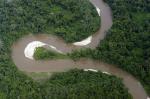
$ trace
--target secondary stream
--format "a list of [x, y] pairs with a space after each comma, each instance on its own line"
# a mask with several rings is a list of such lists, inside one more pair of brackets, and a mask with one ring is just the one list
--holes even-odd
[[[136, 80], [133, 76], [126, 72], [118, 68], [117, 67], [117, 66], [110, 65], [102, 62], [89, 59], [81, 59], [77, 61], [74, 61], [70, 59], [49, 60], [45, 61], [41, 60], [42, 61], [31, 60], [25, 57], [24, 52], [25, 47], [31, 42], [34, 41], [38, 41], [43, 42], [50, 45], [55, 46], [56, 48], [64, 53], [66, 53], [70, 52], [75, 49], [77, 49], [84, 48], [82, 47], [76, 46], [72, 44], [67, 44], [61, 39], [53, 35], [41, 34], [37, 35], [28, 35], [21, 39], [12, 46], [12, 58], [17, 67], [22, 71], [31, 72], [61, 72], [69, 70], [74, 68], [83, 69], [94, 69], [99, 70], [103, 72], [107, 72], [118, 77], [122, 78], [125, 85], [129, 90], [129, 91], [132, 95], [134, 99], [147, 99], [148, 96], [147, 95], [144, 89], [138, 80]], [[91, 0], [91, 1], [94, 5], [95, 6], [101, 9], [101, 26], [98, 32], [93, 35], [92, 34], [92, 38], [91, 43], [85, 46], [84, 47], [90, 48], [94, 49], [99, 44], [100, 40], [104, 39], [107, 30], [111, 28], [112, 24], [112, 18], [111, 11], [107, 4], [106, 4], [101, 0]]]

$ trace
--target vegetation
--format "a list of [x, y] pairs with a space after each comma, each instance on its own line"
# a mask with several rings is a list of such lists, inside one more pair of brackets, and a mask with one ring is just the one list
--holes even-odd
[[[0, 98], [13, 99], [45, 99], [52, 93], [47, 91], [52, 87], [53, 93], [58, 90], [56, 94], [52, 94], [52, 96], [56, 95], [56, 98], [60, 96], [59, 91], [60, 88], [62, 89], [62, 87], [55, 87], [58, 86], [59, 80], [57, 79], [58, 82], [57, 85], [51, 85], [54, 80], [49, 83], [52, 79], [56, 78], [56, 75], [52, 78], [45, 84], [40, 84], [34, 81], [29, 77], [18, 70], [14, 64], [11, 58], [11, 45], [17, 40], [23, 36], [32, 33], [36, 34], [41, 32], [48, 33], [53, 33], [60, 36], [66, 40], [67, 42], [71, 42], [85, 38], [98, 29], [99, 25], [99, 17], [94, 7], [90, 3], [85, 0], [75, 0], [77, 1], [71, 0], [33, 0], [0, 0], [0, 37], [1, 41], [0, 54]], [[117, 99], [117, 97], [124, 97], [130, 99], [131, 96], [127, 93], [127, 89], [122, 85], [121, 80], [114, 77], [109, 76], [105, 81], [106, 82], [100, 81], [100, 84], [94, 85], [92, 90], [88, 90], [93, 86], [86, 87], [88, 88], [86, 93], [84, 94], [85, 91], [82, 90], [80, 94], [82, 95], [86, 95], [92, 91], [98, 95], [100, 94], [95, 92], [95, 88], [99, 88], [102, 92], [100, 92], [103, 96], [103, 91], [108, 92], [108, 87], [115, 91], [107, 97], [114, 97]], [[73, 90], [69, 97], [74, 97], [74, 93], [80, 89], [81, 86], [83, 89], [86, 84], [84, 81], [83, 86], [79, 85], [80, 84], [73, 85]], [[110, 82], [115, 82], [117, 89], [113, 88]], [[107, 80], [111, 80], [110, 81], [106, 88], [103, 85], [107, 83]], [[71, 89], [71, 85], [67, 87], [69, 92]], [[65, 82], [66, 74], [65, 77], [61, 76]], [[66, 91], [63, 86], [64, 94]], [[104, 77], [103, 74], [99, 74]], [[90, 84], [87, 82], [87, 86]], [[108, 93], [104, 93], [105, 95]], [[102, 78], [100, 79], [106, 79]], [[66, 80], [68, 83], [67, 79]]]
[[2, 49], [3, 45], [3, 43], [1, 39], [0, 40], [0, 49]]
[[0, 99], [6, 99], [6, 95], [5, 94], [0, 92]]
[[[69, 72], [68, 74], [63, 73], [59, 76], [58, 74], [54, 76], [48, 81], [42, 85], [34, 81], [29, 77], [18, 71], [11, 58], [11, 45], [22, 36], [32, 33], [36, 34], [41, 32], [46, 33], [52, 33], [61, 37], [67, 42], [72, 42], [80, 40], [88, 36], [96, 31], [99, 27], [100, 20], [98, 15], [94, 7], [86, 0], [0, 0], [0, 38], [3, 45], [0, 49], [0, 98], [13, 99], [44, 99], [48, 97], [57, 97], [61, 98], [67, 96], [68, 98], [73, 97], [83, 97], [82, 99], [87, 98], [86, 95], [92, 98], [94, 93], [97, 98], [101, 94], [102, 98], [108, 99], [112, 98], [116, 99], [120, 98], [131, 99], [131, 96], [127, 93], [127, 89], [123, 85], [120, 79], [116, 78], [113, 76], [108, 76], [104, 74], [98, 73], [86, 72], [88, 73], [80, 73], [84, 71], [79, 71], [80, 76], [79, 77], [77, 71], [72, 71], [73, 73]], [[101, 52], [105, 58], [101, 58], [109, 62], [114, 62], [120, 64], [129, 71], [132, 70], [134, 74], [139, 74], [138, 76], [144, 84], [148, 86], [147, 89], [149, 88], [148, 79], [150, 73], [149, 72], [149, 43], [147, 40], [149, 37], [148, 29], [149, 21], [145, 21], [144, 26], [136, 23], [132, 23], [132, 21], [124, 20], [128, 16], [126, 16], [124, 12], [124, 8], [129, 7], [127, 8], [135, 7], [134, 10], [136, 9], [135, 2], [138, 5], [144, 3], [144, 5], [148, 5], [148, 0], [144, 0], [140, 4], [140, 0], [134, 1], [128, 0], [129, 4], [127, 3], [123, 4], [115, 6], [115, 3], [125, 2], [127, 1], [106, 0], [110, 4], [114, 11], [114, 23], [113, 29], [109, 32], [113, 32], [109, 36], [95, 52], [100, 53], [93, 58], [99, 59], [102, 55], [98, 56]], [[137, 64], [143, 60], [137, 60], [135, 61], [134, 57], [128, 58], [124, 57], [123, 62], [119, 60], [112, 60], [110, 56], [111, 55], [119, 54], [122, 49], [115, 51], [119, 51], [118, 53], [110, 51], [109, 46], [107, 46], [111, 40], [117, 40], [117, 41], [113, 43], [117, 43], [118, 39], [116, 38], [120, 37], [121, 43], [119, 43], [124, 45], [124, 35], [129, 37], [129, 41], [134, 40], [130, 44], [132, 45], [128, 47], [132, 50], [132, 54], [135, 54], [133, 49], [134, 44], [141, 44], [137, 46], [140, 48], [142, 43], [143, 47], [147, 50], [143, 51], [144, 55], [143, 64], [139, 64], [143, 67], [142, 71], [138, 69], [138, 66], [134, 63], [137, 61]], [[133, 63], [131, 67], [128, 65], [123, 65], [125, 59], [131, 59]], [[128, 26], [130, 32], [126, 30], [127, 35], [124, 33]], [[137, 68], [135, 71], [130, 68], [134, 68], [132, 67]], [[144, 41], [139, 38], [143, 38], [145, 42], [140, 43]], [[81, 80], [81, 77], [84, 78], [85, 81]], [[118, 10], [114, 7], [120, 7]], [[144, 10], [139, 8], [138, 7], [139, 11]], [[134, 39], [139, 41], [135, 43]], [[95, 80], [99, 80], [98, 84]], [[60, 93], [64, 95], [60, 97]], [[144, 8], [146, 6], [139, 6]], [[119, 12], [115, 12], [115, 11], [121, 10]], [[80, 93], [76, 94], [79, 90]], [[120, 16], [122, 20], [119, 20]], [[117, 28], [115, 32], [115, 30], [118, 26], [119, 30]], [[133, 34], [131, 36], [131, 30]], [[132, 40], [131, 38], [135, 36]], [[122, 59], [121, 57], [117, 59]], [[131, 63], [127, 61], [128, 64]], [[70, 94], [65, 94], [68, 92]], [[123, 27], [120, 26], [123, 24]], [[69, 74], [72, 75], [69, 77]], [[123, 30], [123, 32], [119, 32]], [[140, 54], [136, 54], [137, 56]], [[143, 23], [143, 21], [140, 22]], [[83, 74], [83, 76], [80, 75]], [[84, 88], [84, 90], [81, 89]]]
[[2, 38], [5, 34], [5, 39], [7, 39], [13, 36], [16, 37], [21, 36], [30, 32], [31, 33], [35, 33], [35, 34], [40, 32], [47, 33], [52, 33], [61, 37], [67, 42], [72, 42], [81, 40], [96, 32], [99, 28], [100, 24], [100, 18], [94, 6], [87, 0], [75, 0], [77, 1], [71, 0], [43, 0], [29, 0], [31, 1], [25, 0], [1, 0], [0, 3], [0, 23], [0, 33], [2, 34]]
[[44, 97], [42, 98], [47, 99], [132, 99], [131, 95], [129, 94], [127, 90], [124, 86], [121, 81], [121, 79], [117, 78], [114, 76], [107, 75], [100, 72], [96, 73], [92, 72], [84, 72], [83, 70], [79, 70], [75, 69], [68, 72], [61, 73], [57, 73], [50, 78], [47, 82], [45, 82], [44, 86], [41, 86], [41, 89], [42, 87], [44, 91], [42, 92]]
[[52, 74], [53, 76], [53, 72], [23, 72], [37, 82], [40, 83], [46, 82], [51, 76]]
[[140, 80], [144, 86], [150, 96], [150, 28], [149, 30], [150, 24], [150, 19], [149, 8], [150, 10], [149, 0], [105, 0], [106, 3], [111, 7], [113, 14], [113, 24], [112, 28], [108, 31], [107, 36], [95, 50], [87, 49], [78, 51], [74, 51], [70, 56], [74, 59], [76, 59], [82, 57], [90, 57], [90, 58], [102, 60], [108, 63], [117, 65], [121, 68], [127, 71], [132, 74]]
[[68, 58], [68, 56], [64, 54], [59, 53], [45, 48], [43, 47], [39, 47], [37, 48], [36, 49], [34, 54], [34, 58], [37, 60], [46, 59], [61, 59]]

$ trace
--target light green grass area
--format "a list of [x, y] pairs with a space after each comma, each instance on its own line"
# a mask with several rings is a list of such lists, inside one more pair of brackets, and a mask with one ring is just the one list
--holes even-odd
[[4, 93], [0, 92], [0, 99], [6, 99], [6, 95]]
[[34, 80], [41, 83], [45, 82], [45, 81], [51, 77], [52, 73], [48, 72], [39, 72], [41, 73], [35, 72], [30, 72], [32, 73], [27, 72], [24, 74], [26, 74]]
[[70, 57], [64, 54], [59, 53], [51, 50], [49, 50], [43, 47], [39, 47], [37, 48], [36, 49], [34, 54], [34, 58], [37, 60], [45, 59], [43, 60], [50, 59], [65, 59]]
[[144, 24], [147, 20], [147, 23], [150, 18], [150, 13], [135, 13], [133, 14], [134, 18], [133, 18], [135, 22], [137, 22], [139, 24], [144, 25]]

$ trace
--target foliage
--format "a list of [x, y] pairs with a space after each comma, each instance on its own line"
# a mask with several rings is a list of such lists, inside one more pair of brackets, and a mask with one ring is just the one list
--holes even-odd
[[4, 93], [0, 92], [0, 99], [6, 99], [6, 95]]
[[105, 0], [111, 8], [113, 13], [113, 24], [112, 28], [108, 31], [107, 36], [100, 44], [96, 49], [96, 50], [87, 49], [79, 51], [75, 51], [71, 54], [72, 58], [77, 59], [81, 57], [89, 57], [95, 59], [99, 59], [105, 61], [105, 62], [118, 65], [121, 68], [127, 71], [132, 74], [139, 79], [143, 84], [148, 93], [150, 94], [150, 43], [150, 28], [149, 30], [150, 24], [150, 16], [149, 11], [150, 7], [149, 4], [149, 0]]
[[3, 43], [1, 39], [0, 40], [0, 49], [2, 49], [3, 45]]
[[[0, 38], [3, 42], [3, 46], [0, 50], [0, 97], [8, 99], [43, 99], [49, 97], [50, 93], [47, 91], [50, 87], [48, 81], [45, 85], [41, 85], [30, 78], [18, 70], [14, 64], [11, 58], [11, 45], [17, 40], [27, 34], [43, 32], [48, 33], [53, 33], [62, 37], [68, 42], [71, 42], [82, 39], [88, 36], [93, 33], [98, 29], [99, 25], [99, 17], [94, 7], [90, 3], [85, 0], [75, 0], [77, 1], [71, 0], [34, 0], [0, 0]], [[97, 85], [100, 91], [101, 86], [103, 90], [108, 90], [108, 86], [112, 87], [110, 82], [107, 87], [103, 87], [109, 78], [111, 82], [115, 82], [118, 89], [112, 88], [112, 90], [116, 90], [108, 97], [115, 97], [116, 93], [116, 98], [121, 97], [125, 97], [130, 99], [130, 95], [127, 93], [127, 89], [122, 84], [120, 79], [108, 76], [108, 79], [100, 85], [100, 84], [93, 86], [94, 89], [88, 91], [94, 91]], [[76, 88], [78, 89], [71, 92], [73, 92], [78, 91], [80, 87], [84, 88], [86, 84], [82, 86], [78, 84], [73, 86], [74, 90]], [[57, 87], [57, 89], [54, 84], [52, 88], [58, 90], [63, 87]], [[69, 97], [73, 97], [73, 94], [70, 93]], [[89, 87], [86, 88], [93, 88], [88, 83]], [[57, 93], [52, 95], [56, 95], [61, 96]], [[82, 90], [83, 96], [85, 91]], [[68, 90], [71, 90], [70, 86]], [[64, 79], [67, 78], [65, 75]], [[102, 94], [104, 92], [99, 92]], [[59, 86], [58, 83], [56, 86]], [[97, 92], [93, 92], [93, 94], [95, 93]], [[88, 92], [85, 93], [88, 94]], [[82, 31], [81, 29], [82, 26]], [[99, 96], [98, 92], [97, 93]]]
[[100, 24], [100, 18], [94, 6], [86, 0], [75, 0], [77, 1], [71, 0], [21, 0], [11, 0], [13, 1], [9, 2], [6, 0], [1, 0], [0, 3], [0, 23], [0, 32], [2, 36], [6, 35], [5, 39], [7, 39], [7, 36], [11, 35], [17, 37], [20, 35], [26, 34], [30, 32], [31, 33], [35, 33], [35, 34], [40, 32], [47, 33], [52, 33], [61, 37], [67, 42], [72, 42], [81, 40], [96, 32], [99, 28]]
[[[65, 94], [66, 89], [58, 84], [56, 85], [50, 85], [54, 81], [49, 81], [44, 85], [39, 86], [39, 83], [35, 82], [30, 78], [22, 73], [18, 71], [11, 58], [11, 45], [17, 40], [25, 35], [32, 33], [36, 34], [41, 32], [48, 33], [52, 33], [61, 36], [67, 42], [71, 42], [80, 40], [88, 36], [96, 31], [99, 27], [99, 17], [94, 7], [90, 3], [85, 0], [27, 0], [0, 0], [0, 38], [4, 44], [0, 51], [0, 94], [8, 99], [41, 99], [49, 97], [50, 93], [47, 91], [51, 90], [53, 91], [52, 96], [56, 95], [55, 92], [60, 96], [59, 91], [63, 90], [65, 95], [71, 95], [68, 97], [73, 97], [74, 94]], [[98, 91], [93, 93], [99, 95], [98, 92], [102, 94], [106, 99], [112, 97], [116, 99], [122, 97], [126, 99], [130, 99], [131, 97], [127, 92], [123, 85], [119, 79], [118, 80], [113, 77], [100, 74], [102, 76], [98, 78], [102, 80], [97, 83], [94, 81], [90, 84], [88, 82], [85, 84], [85, 82], [76, 84], [71, 86], [72, 85], [65, 87], [71, 92], [77, 93], [77, 90], [84, 93], [79, 93], [82, 95], [88, 94], [88, 91], [92, 92], [91, 88], [93, 88], [93, 91], [97, 88], [99, 88]], [[80, 90], [80, 87], [84, 88], [88, 88], [85, 94], [84, 94], [85, 90]], [[68, 83], [71, 79], [67, 80], [66, 74], [64, 78]], [[94, 80], [92, 76], [95, 78], [93, 74], [89, 77]], [[90, 87], [83, 87], [87, 84]], [[110, 92], [108, 88], [114, 91]], [[107, 90], [105, 92], [103, 95], [103, 90]], [[61, 83], [61, 80], [56, 80]], [[74, 90], [71, 91], [72, 87]], [[114, 82], [117, 84], [112, 84]], [[103, 79], [105, 79], [104, 81], [103, 83]], [[87, 96], [82, 96], [85, 97]]]
[[50, 78], [42, 87], [44, 91], [42, 92], [44, 97], [42, 98], [45, 99], [132, 99], [131, 95], [129, 94], [127, 90], [123, 85], [121, 81], [122, 81], [121, 79], [117, 78], [114, 76], [107, 75], [100, 72], [96, 73], [92, 72], [85, 72], [82, 70], [75, 69], [68, 72], [61, 73], [57, 73]]
[[54, 52], [56, 51], [49, 50], [43, 47], [39, 47], [37, 48], [36, 49], [34, 54], [34, 58], [37, 60], [46, 59], [62, 59], [67, 58], [67, 55], [65, 55], [60, 53]]
[[[41, 90], [39, 87], [39, 84], [35, 82], [30, 78], [22, 73], [20, 73], [12, 61], [11, 56], [11, 45], [17, 40], [25, 35], [33, 33], [36, 34], [40, 32], [48, 33], [52, 33], [56, 35], [58, 35], [57, 31], [53, 31], [55, 30], [63, 29], [65, 30], [65, 32], [61, 31], [59, 31], [64, 39], [68, 42], [75, 41], [86, 37], [98, 29], [99, 25], [99, 17], [94, 7], [86, 0], [78, 0], [78, 3], [73, 3], [74, 6], [71, 5], [73, 4], [67, 4], [71, 6], [66, 6], [69, 7], [75, 7], [71, 9], [72, 8], [63, 8], [65, 4], [58, 4], [57, 0], [0, 0], [0, 39], [3, 45], [3, 47], [0, 47], [0, 92], [3, 92], [6, 96], [7, 99], [42, 99]], [[64, 1], [59, 1], [59, 3], [68, 2], [72, 3], [74, 1], [72, 0], [62, 0]], [[87, 4], [87, 6], [81, 6], [77, 4], [82, 4], [83, 2]], [[79, 38], [72, 38], [76, 36], [71, 37], [71, 35], [75, 35], [77, 34]], [[89, 11], [88, 13], [84, 13], [83, 9], [85, 9]], [[90, 30], [86, 30], [89, 26], [93, 29]], [[80, 29], [83, 25], [84, 31], [81, 31]], [[80, 12], [71, 12], [77, 10]], [[72, 30], [68, 30], [70, 26], [70, 29], [72, 26]], [[80, 27], [76, 27], [75, 27], [72, 25], [78, 26]], [[88, 23], [88, 27], [86, 24], [84, 23]], [[87, 18], [84, 17], [87, 16]], [[69, 35], [70, 32], [70, 37]], [[64, 38], [69, 38], [67, 39]]]

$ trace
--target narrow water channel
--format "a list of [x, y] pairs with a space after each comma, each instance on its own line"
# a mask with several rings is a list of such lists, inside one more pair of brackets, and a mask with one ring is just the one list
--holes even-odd
[[[71, 44], [67, 44], [61, 39], [53, 35], [41, 34], [37, 35], [29, 35], [22, 38], [12, 45], [12, 58], [17, 67], [22, 71], [31, 72], [61, 72], [69, 70], [74, 68], [85, 69], [96, 69], [105, 72], [107, 72], [122, 78], [125, 85], [129, 90], [129, 91], [132, 95], [134, 99], [146, 99], [147, 97], [147, 95], [139, 81], [136, 80], [133, 76], [126, 72], [118, 68], [117, 67], [117, 66], [110, 65], [102, 62], [89, 59], [81, 59], [77, 61], [76, 62], [70, 59], [51, 60], [43, 61], [44, 60], [39, 61], [31, 60], [25, 57], [24, 52], [25, 47], [31, 42], [34, 41], [40, 41], [56, 47], [59, 50], [65, 53], [66, 53], [73, 51], [71, 50], [83, 48], [82, 47], [78, 47]], [[111, 28], [112, 24], [112, 18], [111, 11], [108, 5], [102, 2], [102, 0], [91, 0], [91, 1], [95, 6], [100, 8], [101, 10], [101, 26], [99, 31], [93, 35], [92, 42], [84, 47], [94, 48], [99, 44], [100, 40], [104, 39], [107, 30]]]

